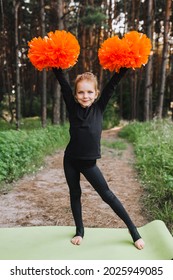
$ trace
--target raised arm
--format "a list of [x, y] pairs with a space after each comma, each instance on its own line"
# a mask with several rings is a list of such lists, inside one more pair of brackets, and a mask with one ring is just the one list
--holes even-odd
[[115, 72], [111, 79], [109, 81], [104, 88], [101, 93], [101, 95], [99, 101], [98, 101], [101, 107], [102, 111], [104, 111], [109, 100], [113, 94], [115, 89], [119, 83], [120, 81], [126, 73], [128, 69], [126, 68], [121, 68], [119, 73], [117, 73]]
[[76, 102], [74, 101], [74, 97], [72, 91], [72, 90], [66, 78], [65, 79], [65, 75], [62, 69], [52, 68], [53, 71], [61, 87], [61, 89], [63, 96], [64, 100], [68, 110], [71, 108], [72, 103]]

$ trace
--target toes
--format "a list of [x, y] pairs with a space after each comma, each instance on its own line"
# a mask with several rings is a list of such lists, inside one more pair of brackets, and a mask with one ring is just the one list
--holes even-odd
[[139, 239], [134, 243], [136, 248], [140, 250], [142, 250], [143, 249], [145, 245], [144, 241], [140, 238], [141, 239]]
[[71, 239], [71, 243], [74, 245], [80, 245], [82, 241], [82, 237], [80, 236], [76, 236]]

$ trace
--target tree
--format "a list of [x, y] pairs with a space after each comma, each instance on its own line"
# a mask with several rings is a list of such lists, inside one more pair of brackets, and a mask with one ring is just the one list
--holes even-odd
[[168, 60], [168, 50], [169, 40], [170, 24], [170, 20], [172, 4], [172, 0], [166, 0], [165, 16], [164, 23], [164, 29], [163, 40], [164, 38], [163, 47], [162, 57], [161, 70], [161, 82], [160, 89], [159, 102], [158, 113], [158, 117], [159, 119], [162, 118], [163, 110], [164, 99], [164, 95], [166, 79], [166, 71]]
[[[47, 112], [47, 85], [46, 76], [46, 71], [44, 68], [42, 75], [42, 107], [41, 105], [42, 111], [42, 127], [44, 128], [46, 126]], [[40, 9], [41, 15], [41, 32], [43, 38], [46, 34], [45, 25], [45, 15], [44, 0], [40, 0], [41, 10]]]
[[[60, 124], [62, 120], [63, 123], [64, 122], [65, 116], [65, 107], [62, 98], [60, 86], [58, 81], [56, 79], [55, 84], [53, 91], [53, 110], [52, 123], [55, 124]], [[64, 1], [60, 0], [59, 0], [55, 3], [53, 4], [53, 8], [56, 12], [56, 16], [57, 20], [56, 19], [56, 24], [59, 30], [63, 30], [64, 29], [63, 18], [64, 5]]]
[[19, 54], [19, 40], [18, 27], [19, 29], [18, 15], [20, 4], [20, 2], [15, 0], [13, 2], [15, 13], [15, 40], [16, 58], [16, 128], [18, 129], [20, 128], [21, 112], [21, 92], [20, 75], [20, 68], [19, 63], [20, 65]]
[[[152, 65], [153, 61], [152, 58], [152, 54], [149, 58], [148, 64], [146, 66], [145, 88], [144, 107], [144, 119], [145, 121], [149, 121], [150, 118], [151, 120], [152, 112]], [[149, 38], [153, 41], [153, 16], [154, 12], [153, 5], [153, 0], [148, 0], [147, 19], [147, 34]]]

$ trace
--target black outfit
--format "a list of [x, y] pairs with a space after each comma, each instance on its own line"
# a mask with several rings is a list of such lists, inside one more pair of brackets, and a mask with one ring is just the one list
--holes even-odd
[[107, 84], [103, 90], [99, 99], [89, 107], [83, 108], [80, 104], [75, 101], [72, 91], [61, 69], [53, 69], [54, 72], [61, 86], [64, 100], [66, 104], [69, 115], [70, 127], [70, 141], [66, 148], [64, 158], [64, 169], [67, 182], [69, 187], [71, 206], [76, 228], [76, 235], [84, 237], [84, 228], [82, 218], [81, 194], [80, 179], [80, 173], [82, 173], [102, 198], [124, 222], [127, 226], [130, 232], [134, 242], [140, 238], [141, 238], [135, 226], [121, 203], [109, 188], [101, 172], [96, 164], [96, 160], [101, 157], [100, 152], [100, 141], [101, 137], [103, 113], [109, 100], [111, 97], [117, 85], [128, 69], [122, 68], [119, 73], [115, 73]]

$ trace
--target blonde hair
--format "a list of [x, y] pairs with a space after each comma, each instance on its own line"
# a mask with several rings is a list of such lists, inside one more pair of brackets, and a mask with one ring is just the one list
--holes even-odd
[[74, 97], [76, 94], [77, 85], [80, 81], [87, 80], [94, 83], [95, 91], [99, 97], [99, 93], [98, 84], [97, 78], [93, 73], [89, 72], [84, 72], [83, 74], [77, 75], [75, 82], [74, 93]]

